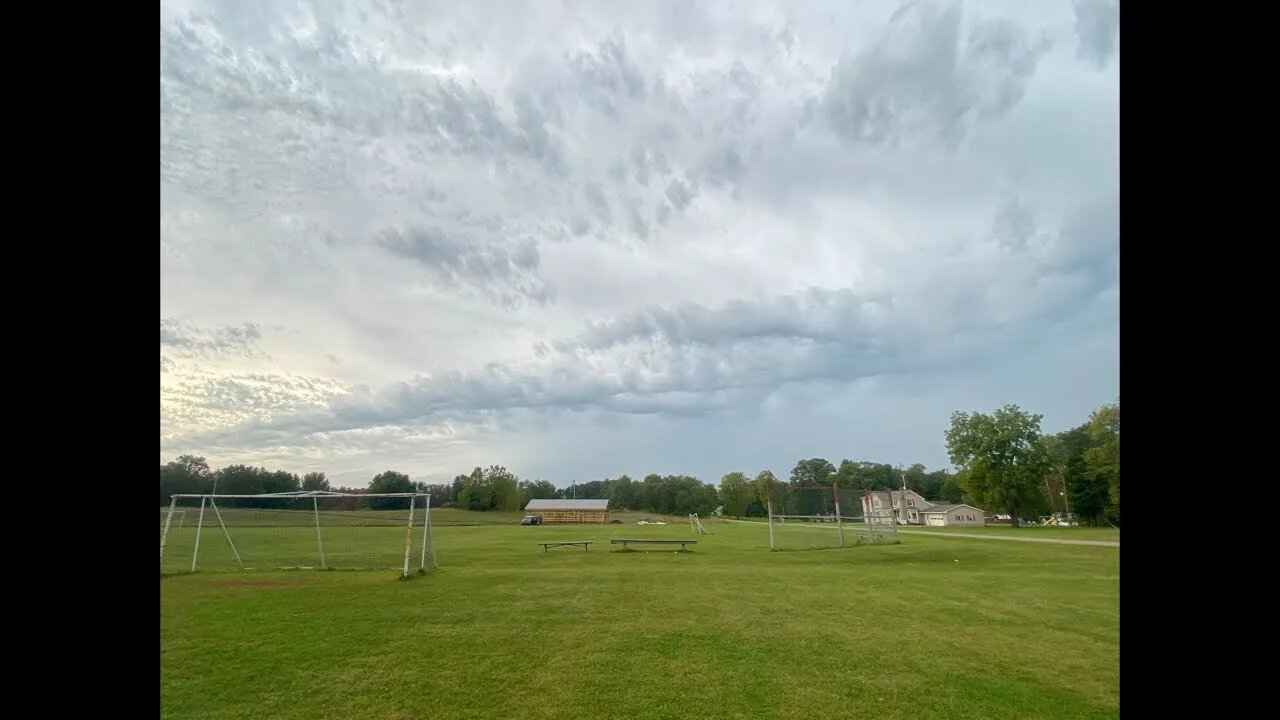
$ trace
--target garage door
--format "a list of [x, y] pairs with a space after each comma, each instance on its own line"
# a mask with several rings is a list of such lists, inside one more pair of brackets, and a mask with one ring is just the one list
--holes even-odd
[[932, 526], [945, 526], [945, 516], [939, 515], [926, 515], [927, 525]]

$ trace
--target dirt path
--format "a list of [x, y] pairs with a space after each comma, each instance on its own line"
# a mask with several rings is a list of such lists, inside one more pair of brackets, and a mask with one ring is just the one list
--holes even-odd
[[1120, 548], [1120, 542], [1114, 541], [1079, 540], [1056, 538], [1042, 538], [962, 533], [957, 533], [899, 529], [899, 533], [908, 534], [925, 535], [937, 537], [966, 538], [977, 539], [1014, 541], [1040, 543], [1076, 545], [1112, 547]]

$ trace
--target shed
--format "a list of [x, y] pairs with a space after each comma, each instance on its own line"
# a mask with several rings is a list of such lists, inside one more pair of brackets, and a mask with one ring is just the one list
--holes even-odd
[[529, 502], [524, 509], [525, 514], [539, 516], [544, 524], [604, 524], [608, 522], [608, 499], [534, 499]]

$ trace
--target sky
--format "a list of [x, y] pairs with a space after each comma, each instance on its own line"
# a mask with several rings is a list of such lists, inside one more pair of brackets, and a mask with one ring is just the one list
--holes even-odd
[[1045, 433], [1073, 427], [1119, 395], [1119, 17], [1115, 0], [920, 2], [608, 2], [162, 2], [160, 49], [160, 462], [190, 452], [217, 466], [240, 463], [326, 474], [336, 485], [361, 486], [386, 469], [437, 482], [491, 463], [562, 486], [608, 476], [687, 473], [713, 483], [729, 471], [789, 473], [798, 459], [816, 457], [949, 467], [944, 435], [953, 410], [990, 412], [1008, 403], [1042, 415]]

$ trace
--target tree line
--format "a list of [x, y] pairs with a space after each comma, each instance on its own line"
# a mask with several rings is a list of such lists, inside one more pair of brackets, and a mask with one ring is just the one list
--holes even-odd
[[[838, 466], [824, 458], [799, 459], [784, 483], [767, 469], [750, 476], [740, 470], [725, 474], [717, 486], [688, 475], [649, 474], [639, 481], [624, 475], [558, 488], [547, 480], [524, 480], [503, 466], [477, 467], [447, 483], [413, 482], [408, 475], [391, 469], [373, 476], [367, 488], [332, 487], [324, 472], [302, 474], [238, 464], [212, 470], [204, 458], [186, 454], [160, 467], [160, 503], [167, 506], [174, 494], [256, 494], [311, 490], [333, 490], [354, 494], [416, 492], [431, 493], [432, 506], [480, 511], [520, 511], [530, 500], [552, 498], [609, 499], [611, 508], [669, 515], [709, 514], [722, 505], [724, 514], [735, 517], [764, 517], [767, 497], [791, 514], [830, 513], [823, 493], [798, 491], [835, 486], [848, 491], [845, 512], [866, 491], [908, 488], [931, 500], [969, 503], [987, 511], [1016, 517], [1046, 515], [1067, 510], [1088, 524], [1119, 523], [1119, 402], [1098, 408], [1082, 425], [1046, 437], [1040, 433], [1040, 417], [1011, 404], [990, 414], [955, 412], [945, 436], [949, 456], [957, 471], [929, 470], [922, 464], [895, 467], [890, 464], [842, 459]], [[342, 507], [381, 509], [408, 507], [403, 499], [350, 497], [339, 501]], [[242, 499], [224, 501], [228, 506], [269, 507], [273, 501]]]

